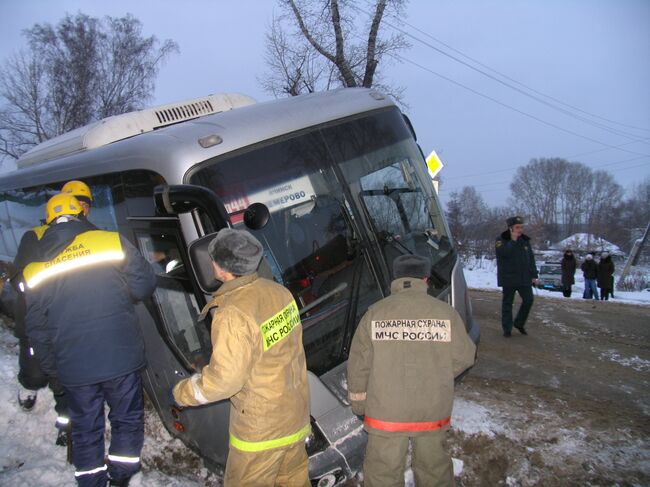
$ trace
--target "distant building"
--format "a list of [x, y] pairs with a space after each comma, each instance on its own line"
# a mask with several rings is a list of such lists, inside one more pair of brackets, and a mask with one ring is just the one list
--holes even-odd
[[570, 248], [577, 254], [598, 253], [605, 251], [609, 252], [613, 256], [624, 257], [625, 253], [616, 245], [604, 239], [588, 233], [576, 233], [548, 247], [552, 250], [563, 251]]

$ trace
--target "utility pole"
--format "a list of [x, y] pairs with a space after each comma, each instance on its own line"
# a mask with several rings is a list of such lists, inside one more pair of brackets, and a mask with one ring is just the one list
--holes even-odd
[[617, 289], [620, 289], [623, 283], [625, 278], [629, 272], [631, 267], [636, 265], [641, 254], [641, 250], [647, 245], [649, 237], [650, 231], [650, 221], [649, 221], [643, 236], [642, 238], [636, 240], [617, 283]]

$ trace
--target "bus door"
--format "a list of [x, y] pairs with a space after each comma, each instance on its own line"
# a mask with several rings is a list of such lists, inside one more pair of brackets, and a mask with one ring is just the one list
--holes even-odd
[[210, 335], [210, 317], [199, 321], [199, 315], [206, 299], [194, 284], [186, 251], [186, 246], [181, 234], [179, 222], [176, 217], [146, 219], [131, 219], [131, 228], [140, 251], [155, 269], [157, 285], [148, 310], [153, 319], [142, 319], [147, 366], [143, 377], [146, 391], [167, 427], [177, 435], [183, 435], [189, 444], [197, 447], [208, 460], [223, 464], [228, 445], [228, 411], [227, 402], [196, 408], [179, 409], [172, 406], [170, 397], [173, 386], [180, 380], [202, 369], [209, 361], [212, 349]]

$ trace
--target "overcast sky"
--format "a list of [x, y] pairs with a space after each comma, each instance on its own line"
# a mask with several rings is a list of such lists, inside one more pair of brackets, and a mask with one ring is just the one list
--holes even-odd
[[[473, 184], [490, 205], [505, 205], [510, 192], [509, 185], [516, 168], [529, 162], [531, 158], [560, 157], [610, 171], [625, 189], [650, 176], [650, 0], [410, 0], [401, 29], [410, 34], [411, 48], [401, 53], [405, 61], [384, 66], [383, 75], [387, 81], [405, 88], [405, 101], [424, 153], [435, 148], [443, 162], [441, 196], [445, 201], [451, 191]], [[177, 41], [181, 53], [172, 56], [158, 76], [154, 104], [162, 104], [219, 92], [243, 92], [263, 101], [270, 98], [258, 83], [265, 70], [263, 60], [264, 34], [278, 4], [273, 0], [96, 1], [84, 0], [0, 0], [0, 61], [26, 44], [21, 30], [43, 22], [55, 23], [67, 13], [81, 12], [94, 16], [132, 14], [144, 24], [144, 34]], [[358, 4], [367, 9], [367, 2], [358, 0]], [[398, 28], [394, 18], [385, 20]], [[383, 29], [393, 29], [385, 22]]]

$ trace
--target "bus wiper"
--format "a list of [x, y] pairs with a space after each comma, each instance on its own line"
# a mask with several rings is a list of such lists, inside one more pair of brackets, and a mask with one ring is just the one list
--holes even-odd
[[340, 354], [341, 357], [346, 357], [353, 339], [352, 326], [356, 324], [356, 315], [361, 278], [361, 274], [360, 270], [363, 266], [364, 258], [364, 245], [360, 244], [357, 249], [353, 272], [352, 287], [350, 298], [350, 302], [346, 319]]
[[323, 302], [341, 292], [348, 286], [347, 282], [343, 282], [330, 291], [311, 302], [305, 306], [300, 310], [300, 315], [302, 315]]
[[384, 241], [390, 244], [399, 250], [402, 249], [405, 253], [410, 254], [414, 254], [410, 249], [400, 242], [399, 238], [390, 232], [386, 230], [379, 231], [379, 239]]

